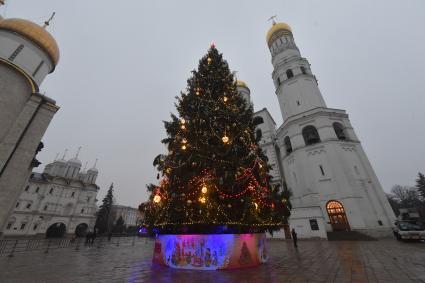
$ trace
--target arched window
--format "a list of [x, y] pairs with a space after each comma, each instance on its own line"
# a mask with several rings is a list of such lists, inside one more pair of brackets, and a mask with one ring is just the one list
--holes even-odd
[[261, 129], [257, 129], [256, 132], [256, 140], [259, 141], [260, 141], [262, 137], [262, 133]]
[[302, 74], [306, 74], [307, 73], [305, 67], [303, 66], [300, 67]]
[[284, 139], [284, 143], [285, 147], [287, 153], [291, 153], [292, 152], [292, 148], [290, 139], [287, 135]]
[[306, 145], [310, 145], [321, 142], [320, 141], [320, 138], [316, 128], [314, 126], [310, 125], [305, 127], [304, 127], [302, 131], [302, 134]]
[[293, 77], [294, 75], [292, 70], [290, 69], [289, 68], [286, 72], [287, 78], [289, 79]]
[[342, 126], [343, 125], [337, 122], [334, 122], [333, 125], [334, 130], [338, 139], [341, 140], [346, 140], [346, 136], [344, 131], [344, 127]]
[[258, 124], [263, 124], [264, 122], [263, 118], [260, 116], [256, 116], [255, 118], [254, 116], [253, 122], [255, 126], [260, 125]]

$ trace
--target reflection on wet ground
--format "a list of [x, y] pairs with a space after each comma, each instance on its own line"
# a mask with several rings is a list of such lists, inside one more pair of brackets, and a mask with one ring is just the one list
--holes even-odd
[[273, 240], [269, 242], [270, 262], [258, 268], [226, 271], [204, 271], [178, 270], [156, 266], [152, 266], [151, 261], [153, 249], [153, 241], [136, 240], [135, 246], [128, 245], [124, 246], [106, 245], [100, 248], [96, 246], [84, 247], [77, 251], [72, 249], [63, 249], [51, 251], [47, 254], [40, 252], [30, 252], [23, 254], [18, 254], [12, 258], [0, 257], [0, 282], [180, 282], [191, 283], [204, 282], [208, 283], [241, 282], [269, 283], [276, 282], [425, 282], [425, 243], [404, 243], [388, 239], [375, 242], [339, 242], [317, 241], [300, 241], [298, 250], [294, 249], [291, 242]]

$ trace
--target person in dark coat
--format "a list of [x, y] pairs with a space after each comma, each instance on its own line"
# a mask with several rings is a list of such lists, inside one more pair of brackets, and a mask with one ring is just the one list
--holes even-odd
[[294, 229], [293, 227], [291, 233], [295, 249], [296, 247], [297, 249], [297, 234]]

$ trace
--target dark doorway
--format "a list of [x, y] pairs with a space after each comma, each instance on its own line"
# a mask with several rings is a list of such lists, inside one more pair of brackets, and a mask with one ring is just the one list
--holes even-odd
[[64, 223], [62, 223], [58, 222], [53, 224], [47, 229], [46, 234], [46, 238], [59, 238], [64, 236], [66, 232], [66, 227]]
[[77, 226], [75, 230], [75, 235], [78, 237], [85, 237], [87, 233], [88, 227], [89, 226], [85, 223], [82, 223], [78, 225]]

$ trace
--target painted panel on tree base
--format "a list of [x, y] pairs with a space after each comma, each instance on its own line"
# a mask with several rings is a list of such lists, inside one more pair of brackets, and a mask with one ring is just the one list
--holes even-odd
[[213, 270], [254, 267], [259, 265], [268, 261], [268, 253], [266, 243], [266, 237], [265, 233], [258, 233], [254, 234], [217, 234], [195, 235], [160, 235], [156, 238], [153, 259], [153, 263], [180, 269]]

